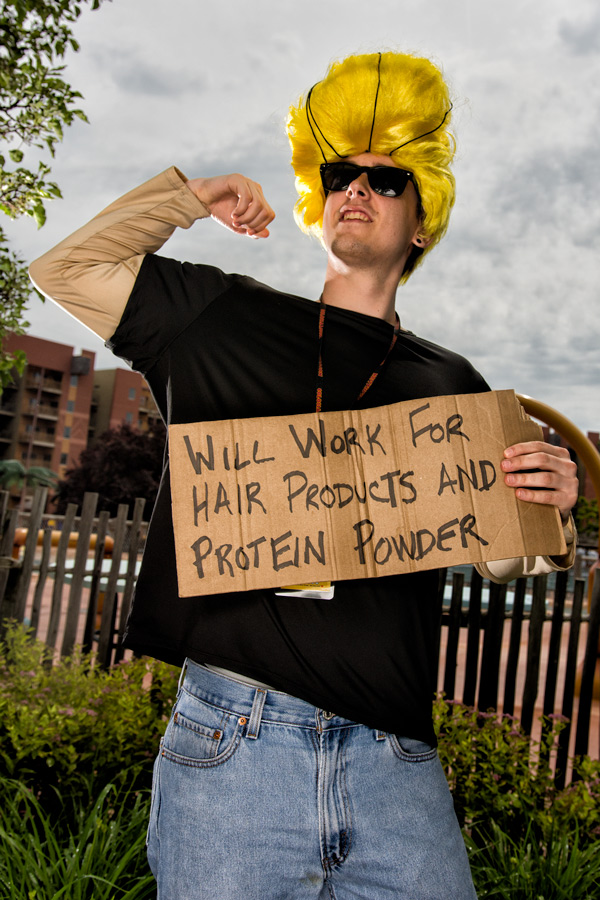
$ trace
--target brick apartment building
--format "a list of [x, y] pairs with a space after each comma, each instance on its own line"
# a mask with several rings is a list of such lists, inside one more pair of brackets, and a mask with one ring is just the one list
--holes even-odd
[[27, 468], [34, 465], [50, 468], [62, 477], [66, 469], [76, 463], [82, 450], [87, 446], [90, 412], [92, 399], [95, 355], [93, 351], [84, 350], [77, 356], [73, 347], [25, 335], [19, 336], [10, 335], [6, 346], [9, 351], [22, 350], [26, 353], [27, 363], [24, 373], [5, 389], [0, 399], [0, 458], [17, 459]]
[[147, 383], [139, 373], [124, 369], [114, 369], [110, 370], [99, 370], [94, 373], [94, 384], [90, 425], [90, 443], [108, 429], [117, 427], [124, 423], [145, 433], [151, 426], [160, 416]]
[[160, 417], [144, 378], [137, 373], [119, 369], [94, 371], [95, 353], [86, 349], [76, 355], [74, 347], [26, 335], [21, 336], [9, 335], [6, 344], [7, 351], [23, 350], [28, 358], [23, 376], [16, 376], [13, 384], [5, 389], [0, 398], [0, 459], [17, 459], [27, 468], [36, 465], [47, 467], [63, 478], [67, 469], [77, 464], [80, 453], [104, 431], [124, 423], [146, 432], [152, 421]]

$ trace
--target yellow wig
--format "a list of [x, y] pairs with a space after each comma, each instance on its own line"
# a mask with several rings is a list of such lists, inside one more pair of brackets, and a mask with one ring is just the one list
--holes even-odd
[[455, 181], [449, 167], [455, 152], [455, 140], [449, 129], [451, 104], [448, 89], [438, 68], [430, 60], [396, 52], [385, 52], [350, 56], [331, 65], [324, 79], [318, 83], [289, 110], [287, 130], [292, 149], [292, 160], [299, 197], [295, 206], [295, 217], [300, 229], [321, 238], [325, 196], [320, 179], [319, 164], [370, 151], [378, 155], [390, 155], [395, 164], [412, 172], [418, 188], [422, 210], [422, 232], [432, 241], [426, 249], [414, 248], [409, 257], [401, 280], [405, 281], [422, 256], [440, 240], [447, 228], [455, 191]]

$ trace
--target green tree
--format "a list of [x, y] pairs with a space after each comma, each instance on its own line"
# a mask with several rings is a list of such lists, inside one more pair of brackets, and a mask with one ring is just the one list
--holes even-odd
[[[77, 105], [81, 95], [65, 81], [63, 60], [68, 50], [78, 51], [79, 47], [73, 36], [72, 27], [86, 4], [97, 10], [103, 0], [2, 0], [0, 6], [0, 211], [14, 219], [23, 215], [32, 216], [40, 228], [46, 218], [45, 201], [61, 196], [59, 186], [50, 179], [51, 169], [47, 160], [27, 163], [25, 153], [54, 157], [56, 145], [62, 140], [64, 128], [70, 125], [76, 117], [87, 121], [84, 113]], [[0, 392], [10, 380], [13, 367], [22, 372], [26, 361], [23, 353], [10, 355], [2, 349], [8, 331], [23, 333], [28, 324], [24, 319], [25, 304], [32, 292], [24, 260], [10, 249], [4, 232], [0, 227]]]
[[577, 502], [574, 513], [575, 523], [579, 534], [593, 540], [597, 540], [599, 535], [599, 505], [596, 499], [590, 499], [580, 496]]
[[58, 475], [46, 467], [32, 466], [27, 469], [17, 460], [0, 460], [0, 489], [7, 490], [13, 487], [23, 488], [25, 485], [32, 486], [38, 485], [55, 488], [58, 481]]
[[157, 421], [148, 432], [141, 432], [125, 424], [107, 431], [99, 437], [96, 442], [81, 453], [78, 466], [66, 472], [65, 479], [59, 483], [55, 500], [57, 513], [64, 513], [68, 503], [82, 504], [84, 492], [97, 492], [99, 496], [98, 510], [109, 510], [112, 516], [116, 515], [120, 503], [128, 503], [132, 515], [135, 499], [139, 497], [147, 498], [143, 517], [148, 520], [155, 502], [162, 473], [166, 431], [162, 422]]

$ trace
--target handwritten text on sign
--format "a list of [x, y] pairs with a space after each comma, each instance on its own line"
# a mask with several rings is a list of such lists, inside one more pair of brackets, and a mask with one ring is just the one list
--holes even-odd
[[504, 483], [500, 465], [504, 448], [519, 441], [541, 439], [541, 428], [526, 417], [512, 390], [488, 393], [430, 398], [365, 410], [173, 425], [169, 430], [172, 500], [180, 596], [189, 596], [280, 586], [302, 582], [371, 577], [491, 559], [565, 552], [556, 509], [521, 503]]

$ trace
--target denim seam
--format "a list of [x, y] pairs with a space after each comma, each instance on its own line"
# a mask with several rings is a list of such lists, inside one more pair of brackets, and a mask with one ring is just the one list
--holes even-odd
[[341, 857], [337, 861], [336, 865], [341, 865], [347, 858], [351, 848], [353, 837], [351, 809], [347, 781], [347, 768], [346, 743], [348, 736], [347, 731], [342, 740], [340, 749], [341, 759], [341, 778], [343, 785], [342, 797], [345, 810], [346, 828], [344, 830], [347, 842], [347, 846]]
[[[347, 780], [347, 760], [345, 752], [345, 747], [348, 737], [349, 729], [345, 729], [340, 742], [340, 752], [341, 762], [338, 773], [340, 782], [341, 799], [344, 812], [344, 828], [339, 830], [339, 836], [344, 833], [346, 841], [346, 845], [340, 857], [331, 857], [322, 852], [322, 862], [327, 882], [334, 868], [339, 867], [346, 861], [352, 845], [353, 834], [351, 810]], [[323, 784], [322, 801], [322, 808], [325, 809], [326, 801], [325, 784]], [[322, 825], [323, 843], [323, 850], [326, 844], [325, 821]], [[319, 809], [319, 818], [321, 814]]]
[[[148, 826], [146, 836], [146, 846], [148, 846], [150, 838], [150, 832], [153, 828], [153, 835], [158, 841], [158, 828], [156, 827], [158, 822], [158, 815], [160, 811], [160, 753], [159, 758], [156, 763], [156, 769], [153, 775], [153, 780], [151, 796], [151, 802]], [[161, 750], [162, 748], [162, 737], [161, 739]]]

